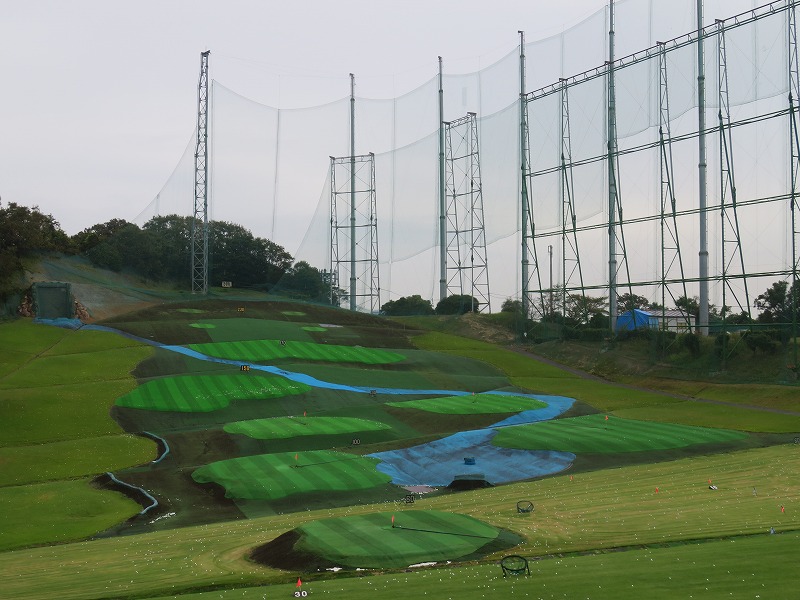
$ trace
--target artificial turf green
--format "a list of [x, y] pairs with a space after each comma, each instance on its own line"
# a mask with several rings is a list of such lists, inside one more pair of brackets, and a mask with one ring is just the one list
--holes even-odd
[[257, 362], [279, 359], [299, 359], [304, 360], [368, 364], [373, 365], [394, 363], [404, 360], [404, 355], [384, 350], [365, 348], [358, 346], [327, 345], [287, 340], [283, 342], [276, 340], [251, 340], [253, 341], [191, 344], [190, 348], [200, 353], [225, 359]]
[[736, 431], [654, 422], [632, 420], [598, 414], [502, 428], [491, 442], [500, 447], [533, 450], [553, 450], [577, 453], [615, 453], [673, 449], [699, 444], [726, 442], [746, 438], [746, 434]]
[[192, 323], [188, 325], [193, 328], [202, 329], [212, 329], [216, 328], [216, 325], [208, 323]]
[[430, 510], [413, 510], [394, 513], [385, 512], [317, 520], [303, 525], [297, 529], [302, 536], [294, 549], [323, 557], [333, 563], [353, 567], [386, 568], [397, 568], [420, 562], [454, 560], [472, 553], [497, 538], [499, 530], [474, 518], [461, 514]]
[[167, 377], [149, 381], [117, 400], [117, 405], [122, 407], [160, 411], [193, 412], [211, 412], [228, 406], [231, 401], [268, 399], [301, 394], [309, 390], [309, 386], [277, 376], [255, 375], [249, 373], [210, 375], [190, 375], [175, 377]]
[[276, 417], [276, 418], [241, 421], [227, 424], [223, 427], [225, 432], [235, 434], [242, 434], [255, 439], [285, 439], [304, 436], [343, 434], [391, 429], [388, 425], [379, 422], [353, 417]]
[[339, 452], [318, 450], [310, 451], [267, 454], [237, 458], [216, 462], [197, 469], [191, 475], [197, 483], [216, 483], [224, 487], [228, 498], [254, 500], [274, 500], [305, 492], [344, 491], [353, 491], [375, 487], [389, 482], [391, 478], [375, 469], [379, 460]]
[[547, 403], [534, 399], [519, 396], [477, 393], [477, 394], [424, 399], [401, 402], [390, 402], [386, 405], [402, 408], [409, 408], [442, 414], [471, 414], [516, 413], [545, 407]]

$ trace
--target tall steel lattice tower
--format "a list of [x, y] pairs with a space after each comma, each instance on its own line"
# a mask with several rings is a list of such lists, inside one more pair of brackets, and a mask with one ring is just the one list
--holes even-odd
[[201, 66], [198, 87], [198, 109], [197, 132], [195, 155], [194, 207], [191, 231], [191, 266], [192, 294], [207, 294], [208, 290], [208, 160], [208, 109], [209, 105], [208, 82], [208, 71], [210, 51], [201, 52]]
[[[528, 102], [525, 73], [526, 65], [524, 31], [518, 31], [520, 38], [519, 71], [520, 78], [519, 103], [519, 131], [520, 153], [519, 157], [520, 175], [520, 196], [522, 235], [521, 283], [522, 306], [525, 317], [534, 316], [542, 318], [548, 314], [548, 306], [552, 313], [552, 289], [550, 295], [550, 303], [546, 305], [542, 285], [537, 250], [535, 242], [536, 232], [533, 207], [533, 201], [530, 191], [531, 174], [530, 169], [530, 147], [528, 117]], [[533, 298], [534, 290], [538, 297], [538, 302]]]
[[340, 282], [354, 282], [346, 294], [351, 308], [375, 313], [380, 310], [380, 294], [374, 153], [365, 155], [338, 157], [330, 157], [331, 221], [331, 303], [338, 305], [343, 298], [337, 296], [340, 292], [334, 288]]
[[445, 123], [445, 178], [447, 206], [446, 210], [447, 226], [446, 237], [447, 259], [447, 283], [448, 295], [469, 295], [479, 303], [473, 310], [479, 312], [491, 312], [482, 191], [480, 168], [478, 131], [476, 113], [471, 113], [454, 121]]
[[[721, 239], [723, 329], [725, 324], [725, 309], [729, 296], [733, 298], [741, 312], [746, 314], [749, 320], [751, 315], [745, 265], [742, 248], [738, 215], [731, 122], [728, 83], [727, 58], [724, 21], [717, 20], [718, 46], [718, 80], [719, 100], [718, 127], [720, 150], [720, 187]], [[733, 279], [741, 279], [741, 289], [737, 289], [733, 284]]]
[[789, 126], [791, 157], [790, 194], [791, 258], [791, 294], [790, 299], [792, 310], [792, 337], [794, 341], [793, 360], [793, 367], [797, 372], [798, 366], [798, 325], [798, 305], [800, 305], [800, 261], [800, 204], [798, 200], [798, 181], [800, 177], [800, 136], [798, 129], [797, 103], [800, 102], [800, 63], [798, 53], [796, 10], [794, 2], [789, 2], [788, 32], [789, 42]]
[[[662, 313], [662, 323], [667, 323], [665, 314], [668, 299], [674, 305], [680, 296], [688, 299], [677, 221], [672, 142], [666, 47], [664, 43], [658, 42], [659, 88], [659, 126], [660, 184], [661, 208], [660, 217], [661, 259], [661, 276], [660, 280]], [[691, 315], [686, 311], [682, 318], [686, 331], [691, 331]], [[680, 287], [677, 296], [674, 289], [676, 285]]]

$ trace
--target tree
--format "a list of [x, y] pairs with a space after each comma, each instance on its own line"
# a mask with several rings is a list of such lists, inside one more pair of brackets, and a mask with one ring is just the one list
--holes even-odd
[[471, 312], [479, 312], [480, 302], [470, 295], [451, 295], [439, 301], [435, 309], [435, 313], [439, 315], [459, 315]]
[[696, 318], [699, 318], [699, 314], [700, 308], [699, 303], [699, 299], [696, 295], [690, 298], [686, 296], [680, 296], [675, 301], [675, 307], [680, 310], [684, 311], [687, 314], [692, 315]]
[[578, 294], [568, 294], [566, 299], [565, 316], [577, 324], [587, 324], [598, 318], [608, 314], [608, 307], [607, 298], [603, 296], [596, 297]]
[[519, 315], [524, 315], [523, 305], [521, 300], [507, 298], [501, 306], [501, 312], [512, 313]]
[[118, 233], [131, 223], [121, 219], [113, 219], [101, 224], [96, 224], [72, 236], [72, 240], [80, 253], [85, 253]]
[[628, 292], [617, 296], [617, 304], [620, 312], [627, 312], [635, 309], [646, 310], [650, 308], [651, 304], [649, 300], [646, 297]]
[[21, 259], [43, 252], [73, 252], [73, 247], [69, 238], [63, 231], [57, 221], [50, 215], [43, 214], [36, 206], [30, 208], [11, 202], [4, 208], [0, 205], [0, 283], [12, 278], [23, 269]]
[[754, 304], [761, 312], [757, 319], [758, 322], [767, 324], [792, 323], [793, 312], [799, 317], [798, 310], [800, 303], [797, 298], [797, 294], [794, 295], [794, 310], [792, 306], [793, 300], [792, 288], [789, 285], [788, 281], [782, 280], [773, 283], [764, 293], [756, 297]]
[[394, 301], [390, 301], [381, 306], [381, 311], [388, 316], [433, 315], [435, 311], [430, 300], [423, 299], [420, 295], [414, 295], [407, 297], [401, 297]]

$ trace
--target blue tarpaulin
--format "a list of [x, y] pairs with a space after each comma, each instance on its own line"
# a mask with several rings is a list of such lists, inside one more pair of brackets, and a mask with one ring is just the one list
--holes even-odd
[[654, 329], [658, 329], [658, 322], [657, 318], [648, 312], [637, 309], [630, 310], [618, 315], [615, 331], [625, 331], [639, 329], [645, 329], [649, 328]]

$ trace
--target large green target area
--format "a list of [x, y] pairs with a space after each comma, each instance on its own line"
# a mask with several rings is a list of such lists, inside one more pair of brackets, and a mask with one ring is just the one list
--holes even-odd
[[392, 478], [376, 470], [379, 460], [340, 452], [320, 450], [295, 453], [289, 452], [257, 455], [220, 461], [203, 466], [192, 473], [192, 478], [199, 483], [215, 483], [225, 488], [226, 497], [245, 500], [276, 500], [297, 494], [315, 492], [363, 490], [388, 483]]
[[225, 433], [240, 434], [257, 439], [286, 439], [305, 436], [348, 434], [392, 429], [389, 425], [375, 421], [352, 417], [274, 417], [276, 418], [260, 419], [234, 422], [224, 425]]
[[387, 402], [388, 406], [403, 408], [409, 408], [441, 414], [455, 414], [459, 415], [474, 414], [514, 413], [546, 407], [546, 403], [535, 399], [518, 396], [479, 393], [479, 394], [424, 399], [401, 402]]
[[[477, 553], [487, 545], [495, 545], [501, 533], [497, 528], [469, 516], [434, 510], [410, 510], [395, 513], [385, 512], [317, 520], [302, 525], [289, 534], [257, 549], [252, 556], [260, 562], [270, 562], [270, 556], [279, 555], [278, 561], [289, 567], [294, 560], [309, 560], [314, 563], [355, 568], [402, 568], [416, 563], [455, 560]], [[288, 539], [294, 542], [291, 547], [285, 547]]]
[[231, 401], [242, 400], [261, 400], [301, 394], [309, 390], [309, 386], [277, 376], [242, 374], [222, 374], [167, 377], [149, 381], [116, 400], [116, 404], [121, 407], [159, 411], [192, 412], [210, 412], [225, 408]]
[[395, 363], [405, 359], [404, 355], [380, 349], [366, 348], [359, 346], [348, 346], [287, 340], [250, 340], [252, 341], [191, 344], [189, 348], [206, 355], [226, 359], [259, 362], [281, 359], [288, 359], [376, 365]]
[[747, 435], [739, 431], [625, 419], [596, 414], [504, 428], [493, 438], [492, 443], [500, 447], [530, 450], [553, 450], [576, 453], [616, 453], [674, 449], [699, 444], [721, 443], [744, 439]]

